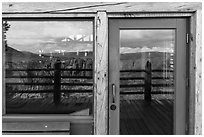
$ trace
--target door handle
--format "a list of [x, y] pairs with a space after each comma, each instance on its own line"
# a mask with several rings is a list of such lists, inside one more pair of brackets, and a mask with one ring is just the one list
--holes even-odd
[[116, 88], [115, 84], [112, 84], [112, 103], [115, 103], [116, 93]]

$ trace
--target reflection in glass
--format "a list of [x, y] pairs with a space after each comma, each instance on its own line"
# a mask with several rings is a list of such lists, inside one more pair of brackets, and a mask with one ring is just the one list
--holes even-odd
[[93, 80], [92, 76], [93, 54], [93, 31], [92, 27], [93, 25], [91, 21], [3, 21], [5, 53], [5, 68], [6, 100], [6, 113], [9, 114], [56, 114], [85, 115], [92, 115], [93, 97]]
[[161, 30], [151, 29], [153, 30], [146, 29], [141, 30], [120, 30], [120, 134], [173, 134], [173, 112], [174, 90], [174, 79], [173, 75], [174, 67], [174, 57], [175, 35], [175, 30], [169, 29]]

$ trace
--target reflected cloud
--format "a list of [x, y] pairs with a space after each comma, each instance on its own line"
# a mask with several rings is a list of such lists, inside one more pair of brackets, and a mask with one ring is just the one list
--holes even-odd
[[[7, 36], [8, 45], [20, 51], [27, 51], [31, 52], [38, 53], [39, 50], [44, 50], [44, 52], [54, 52], [54, 50], [77, 51], [81, 49], [91, 51], [89, 50], [93, 48], [92, 44], [93, 42], [93, 23], [90, 21], [10, 21], [8, 22], [11, 26], [6, 34]], [[88, 41], [86, 40], [92, 41], [90, 42], [91, 46], [86, 46], [90, 43], [86, 43], [82, 41]], [[70, 41], [75, 40], [74, 43], [67, 43], [70, 37]]]
[[124, 47], [128, 47], [132, 48], [139, 47], [141, 48], [145, 46], [149, 48], [158, 47], [168, 47], [168, 46], [172, 47], [172, 43], [174, 43], [175, 39], [175, 30], [171, 29], [167, 30], [169, 29], [149, 30], [149, 29], [147, 30], [121, 30], [120, 33], [121, 46]]

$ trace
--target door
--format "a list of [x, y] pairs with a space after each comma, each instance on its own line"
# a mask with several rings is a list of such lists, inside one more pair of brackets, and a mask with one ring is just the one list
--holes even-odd
[[109, 134], [145, 134], [149, 135], [154, 134], [185, 134], [186, 120], [186, 81], [187, 77], [186, 70], [186, 19], [182, 18], [151, 18], [147, 19], [110, 19], [109, 22]]

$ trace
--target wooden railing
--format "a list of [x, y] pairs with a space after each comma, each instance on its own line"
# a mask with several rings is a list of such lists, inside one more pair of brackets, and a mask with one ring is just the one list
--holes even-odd
[[[93, 72], [93, 70], [91, 69], [73, 69], [61, 68], [61, 63], [62, 62], [58, 61], [54, 64], [54, 69], [8, 69], [5, 71], [10, 73], [7, 74], [12, 74], [9, 72], [22, 71], [27, 72], [38, 71], [36, 72], [45, 71], [52, 71], [54, 75], [49, 76], [39, 75], [38, 76], [34, 75], [28, 75], [24, 76], [18, 75], [20, 76], [12, 75], [6, 75], [6, 78], [16, 78], [20, 79], [25, 78], [40, 78], [51, 79], [54, 81], [52, 82], [35, 82], [37, 83], [31, 82], [7, 82], [5, 87], [22, 85], [38, 86], [36, 85], [43, 86], [54, 86], [54, 88], [50, 90], [45, 89], [41, 90], [8, 90], [5, 92], [10, 93], [53, 93], [53, 97], [54, 101], [55, 104], [59, 104], [61, 99], [61, 93], [91, 93], [94, 91], [85, 89], [81, 90], [65, 90], [61, 89], [61, 86], [89, 86], [89, 87], [93, 86], [93, 81], [88, 83], [79, 83], [61, 82], [61, 79], [65, 78], [70, 79], [93, 79], [93, 77], [92, 76], [80, 75], [71, 75], [67, 76], [63, 75], [62, 74], [63, 71], [70, 72]], [[164, 92], [162, 91], [152, 92], [152, 87], [170, 87], [174, 85], [172, 83], [160, 84], [152, 84], [152, 80], [168, 80], [173, 78], [171, 77], [152, 77], [152, 73], [156, 73], [167, 72], [173, 73], [173, 70], [152, 70], [151, 68], [151, 64], [148, 60], [146, 64], [145, 70], [120, 70], [120, 73], [144, 73], [144, 77], [120, 77], [120, 80], [139, 80], [144, 81], [144, 84], [122, 84], [121, 83], [120, 88], [136, 88], [140, 87], [144, 89], [144, 93], [143, 91], [139, 92], [138, 91], [134, 92], [128, 92], [130, 91], [124, 92], [120, 92], [120, 94], [144, 94], [144, 99], [147, 101], [151, 101], [151, 95], [154, 94], [173, 94], [173, 92]]]

